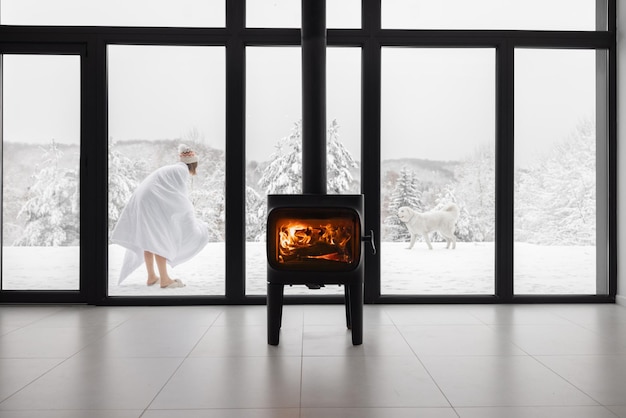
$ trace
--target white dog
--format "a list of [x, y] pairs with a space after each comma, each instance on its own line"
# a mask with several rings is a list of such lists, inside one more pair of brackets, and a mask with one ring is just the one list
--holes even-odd
[[454, 204], [450, 204], [443, 209], [444, 210], [419, 213], [408, 207], [401, 207], [398, 211], [398, 216], [401, 221], [405, 223], [411, 235], [409, 249], [413, 248], [418, 234], [423, 235], [428, 248], [432, 250], [429, 234], [436, 231], [440, 233], [447, 241], [447, 248], [455, 249], [456, 243], [455, 231], [457, 222], [459, 215], [459, 207]]

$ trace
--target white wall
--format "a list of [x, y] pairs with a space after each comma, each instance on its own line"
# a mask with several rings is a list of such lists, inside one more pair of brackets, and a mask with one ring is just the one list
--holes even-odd
[[618, 230], [617, 245], [617, 268], [618, 284], [617, 282], [618, 303], [626, 306], [626, 258], [622, 257], [623, 253], [621, 247], [626, 245], [626, 213], [623, 212], [626, 208], [626, 146], [622, 145], [626, 143], [626, 5], [623, 1], [617, 0], [617, 7], [618, 20], [617, 25], [617, 106], [617, 157], [618, 161], [617, 168], [617, 226]]

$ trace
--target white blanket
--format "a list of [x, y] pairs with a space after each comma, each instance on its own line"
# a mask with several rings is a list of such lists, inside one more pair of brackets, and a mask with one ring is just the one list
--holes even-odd
[[119, 244], [127, 249], [121, 270], [118, 285], [144, 262], [144, 250], [166, 258], [169, 265], [173, 267], [190, 259], [203, 249], [208, 242], [209, 236], [208, 226], [195, 218], [193, 206], [188, 196], [187, 181], [190, 175], [186, 163], [178, 163], [163, 167], [150, 174], [138, 187], [131, 197], [120, 217], [111, 237], [113, 243]]

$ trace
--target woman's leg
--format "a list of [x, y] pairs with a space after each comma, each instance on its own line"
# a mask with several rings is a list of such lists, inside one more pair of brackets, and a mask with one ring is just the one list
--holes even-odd
[[175, 282], [170, 277], [167, 271], [167, 264], [165, 258], [156, 254], [155, 255], [156, 263], [160, 275], [161, 283], [161, 287], [166, 287]]
[[154, 258], [155, 260], [154, 254], [148, 251], [144, 251], [144, 259], [148, 275], [147, 284], [149, 286], [153, 285], [159, 282], [160, 280], [159, 276], [156, 273], [154, 267]]

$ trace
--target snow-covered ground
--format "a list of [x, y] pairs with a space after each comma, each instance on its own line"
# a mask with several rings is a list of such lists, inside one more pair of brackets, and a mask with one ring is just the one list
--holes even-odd
[[[494, 243], [457, 243], [457, 250], [446, 250], [443, 243], [435, 243], [432, 252], [421, 242], [411, 250], [406, 249], [407, 244], [383, 242], [379, 253], [381, 257], [381, 293], [386, 294], [494, 294]], [[515, 246], [515, 293], [520, 294], [594, 294], [596, 281], [595, 246], [541, 246], [517, 242]], [[172, 276], [183, 280], [188, 286], [178, 289], [161, 289], [157, 286], [147, 287], [144, 268], [139, 268], [119, 286], [117, 280], [124, 250], [116, 245], [109, 246], [109, 296], [193, 295], [223, 295], [225, 287], [224, 243], [211, 243], [193, 259], [171, 270]], [[3, 290], [73, 290], [79, 287], [78, 247], [17, 247], [3, 246], [2, 285]], [[266, 294], [266, 259], [265, 244], [254, 242], [246, 245], [247, 294]], [[341, 294], [344, 290], [336, 285], [319, 291], [312, 291], [303, 286], [286, 287], [286, 294]]]

